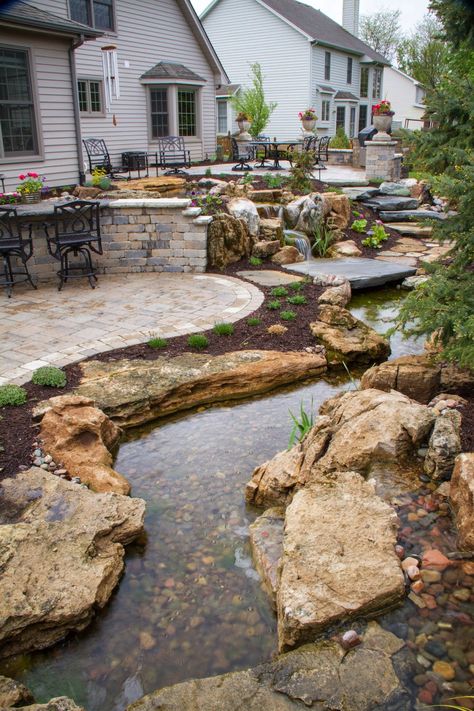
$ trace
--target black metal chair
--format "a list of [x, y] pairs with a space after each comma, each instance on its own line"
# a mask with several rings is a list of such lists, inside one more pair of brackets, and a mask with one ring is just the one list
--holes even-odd
[[164, 175], [187, 175], [185, 168], [191, 168], [191, 161], [190, 152], [186, 147], [185, 142], [183, 137], [175, 136], [166, 136], [158, 139], [158, 165], [165, 171]]
[[[49, 224], [44, 225], [49, 253], [60, 262], [60, 268], [57, 273], [60, 280], [58, 290], [60, 291], [69, 278], [76, 278], [87, 277], [91, 287], [95, 289], [96, 274], [92, 263], [91, 252], [98, 254], [103, 254], [100, 229], [99, 202], [77, 200], [55, 207], [54, 211], [53, 236], [48, 233]], [[82, 258], [82, 263], [70, 264], [70, 256]]]
[[[131, 169], [130, 164], [122, 165], [124, 164], [113, 166], [108, 149], [104, 140], [96, 138], [83, 139], [83, 143], [86, 151], [89, 165], [89, 172], [92, 173], [94, 169], [102, 169], [106, 175], [114, 179], [130, 179], [131, 175], [130, 173]], [[125, 173], [129, 173], [127, 177], [124, 176]]]
[[[37, 288], [30, 275], [27, 264], [33, 253], [32, 232], [32, 224], [22, 226], [17, 214], [16, 208], [10, 207], [6, 208], [0, 207], [0, 256], [3, 262], [3, 278], [0, 282], [0, 285], [4, 286], [8, 297], [10, 298], [14, 284], [19, 282], [28, 281], [33, 288]], [[23, 267], [14, 266], [14, 269], [11, 262], [12, 258], [16, 259], [22, 263]], [[28, 237], [23, 237], [23, 228], [28, 229]], [[20, 276], [20, 279], [15, 280], [14, 276]]]
[[[256, 162], [254, 168], [266, 168], [266, 161], [270, 161], [270, 146], [264, 145], [256, 146], [255, 150], [254, 157], [256, 161], [259, 161], [259, 163]], [[270, 140], [270, 136], [263, 135], [259, 135], [256, 140], [269, 144]]]
[[246, 143], [242, 141], [243, 145], [239, 145], [239, 142], [233, 137], [231, 137], [232, 151], [232, 161], [236, 161], [236, 165], [232, 166], [232, 171], [251, 171], [254, 169], [249, 165], [249, 161], [254, 160], [254, 149]]
[[325, 170], [327, 166], [323, 165], [328, 162], [329, 158], [329, 148], [330, 136], [323, 136], [319, 141], [318, 149], [316, 156], [316, 165], [319, 170]]

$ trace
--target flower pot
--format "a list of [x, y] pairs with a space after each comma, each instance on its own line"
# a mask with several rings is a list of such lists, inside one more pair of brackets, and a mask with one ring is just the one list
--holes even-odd
[[380, 141], [390, 141], [391, 139], [390, 135], [386, 132], [390, 129], [392, 122], [392, 114], [383, 114], [379, 115], [373, 115], [373, 126], [377, 129], [377, 133], [373, 140]]
[[250, 141], [251, 137], [248, 132], [252, 122], [246, 120], [237, 121], [240, 132], [236, 140], [241, 141]]
[[26, 204], [35, 204], [40, 202], [41, 200], [41, 191], [38, 191], [34, 192], [26, 193], [22, 194], [22, 202]]
[[316, 124], [316, 119], [302, 119], [301, 121], [303, 129], [303, 131], [308, 133], [312, 133]]

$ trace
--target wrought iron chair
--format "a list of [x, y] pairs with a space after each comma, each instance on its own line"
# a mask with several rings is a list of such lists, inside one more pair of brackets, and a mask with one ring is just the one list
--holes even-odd
[[329, 158], [329, 148], [330, 136], [323, 136], [319, 141], [318, 149], [316, 156], [316, 165], [319, 170], [325, 170], [327, 166], [323, 165], [328, 162]]
[[[24, 238], [21, 223], [18, 217], [16, 208], [10, 207], [6, 208], [0, 207], [0, 256], [3, 262], [3, 278], [0, 282], [0, 285], [4, 286], [8, 297], [10, 298], [14, 284], [19, 282], [28, 281], [33, 288], [38, 289], [30, 275], [27, 264], [33, 253], [32, 232], [32, 224], [22, 226], [28, 229], [28, 237]], [[20, 267], [15, 264], [13, 269], [11, 261], [13, 258], [22, 263], [23, 267]], [[15, 280], [14, 276], [20, 276], [20, 279]]]
[[110, 177], [114, 179], [126, 179], [123, 174], [128, 173], [127, 179], [131, 179], [131, 169], [130, 164], [126, 165], [121, 165], [113, 166], [108, 149], [104, 140], [97, 138], [85, 138], [83, 142], [87, 155], [89, 167], [89, 172], [92, 173], [94, 169], [98, 168], [103, 170]]
[[[55, 207], [54, 211], [53, 236], [48, 233], [49, 224], [44, 225], [49, 253], [60, 262], [60, 268], [57, 273], [60, 279], [58, 290], [60, 291], [69, 278], [76, 278], [87, 277], [91, 287], [95, 289], [96, 274], [92, 263], [91, 252], [103, 255], [100, 227], [99, 202], [77, 200]], [[70, 265], [70, 256], [82, 258], [82, 263]]]
[[254, 169], [249, 165], [249, 161], [254, 160], [254, 152], [253, 147], [249, 146], [243, 141], [243, 145], [239, 145], [239, 142], [233, 137], [231, 137], [232, 149], [232, 161], [237, 161], [235, 165], [232, 167], [232, 171], [250, 171]]
[[184, 168], [191, 168], [191, 161], [190, 152], [186, 147], [185, 142], [183, 137], [173, 136], [158, 138], [158, 166], [165, 170], [165, 175], [187, 175]]
[[[270, 146], [263, 145], [256, 147], [254, 155], [256, 161], [259, 161], [259, 163], [255, 163], [255, 168], [263, 168], [267, 167], [265, 163], [270, 159]], [[258, 141], [262, 141], [266, 143], [270, 143], [270, 137], [265, 135], [259, 135], [257, 138]]]

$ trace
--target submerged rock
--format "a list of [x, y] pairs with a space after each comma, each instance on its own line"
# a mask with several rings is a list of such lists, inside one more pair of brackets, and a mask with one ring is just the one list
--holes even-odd
[[78, 706], [74, 701], [66, 697], [58, 697], [52, 699], [48, 702], [41, 704], [39, 703], [21, 707], [22, 711], [86, 711], [83, 707]]
[[450, 497], [456, 517], [456, 521], [458, 532], [458, 542], [461, 548], [474, 551], [474, 453], [462, 453], [456, 459], [455, 465], [451, 481], [450, 492]]
[[283, 539], [285, 512], [281, 506], [268, 509], [249, 526], [250, 542], [255, 566], [261, 577], [263, 585], [271, 600], [276, 609], [276, 596], [279, 582], [278, 567], [283, 548]]
[[0, 675], [0, 708], [6, 708], [22, 706], [34, 702], [34, 698], [29, 689], [18, 681]]
[[428, 449], [424, 464], [424, 468], [425, 472], [432, 480], [437, 482], [450, 479], [452, 474], [455, 460], [457, 456], [461, 451], [461, 414], [456, 410], [450, 410], [437, 417], [429, 442]]
[[123, 571], [124, 547], [143, 531], [145, 501], [111, 493], [96, 494], [36, 467], [18, 473], [16, 479], [6, 479], [1, 483], [0, 498], [2, 505], [0, 512], [0, 591], [0, 658], [47, 647], [63, 639], [69, 632], [85, 629], [97, 609], [105, 606]]

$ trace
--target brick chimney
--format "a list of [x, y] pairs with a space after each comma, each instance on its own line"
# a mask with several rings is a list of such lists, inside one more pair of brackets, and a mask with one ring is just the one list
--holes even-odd
[[352, 34], [358, 37], [359, 31], [359, 8], [360, 0], [343, 0], [343, 18], [342, 27]]

